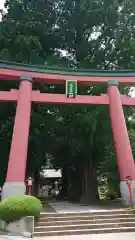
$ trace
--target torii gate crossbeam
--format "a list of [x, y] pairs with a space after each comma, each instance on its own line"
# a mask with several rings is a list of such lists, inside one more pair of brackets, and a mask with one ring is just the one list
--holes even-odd
[[[39, 103], [44, 104], [44, 103], [51, 104], [70, 104], [88, 105], [109, 105], [109, 99], [107, 94], [102, 96], [80, 95], [78, 95], [74, 98], [67, 98], [65, 94], [59, 94], [43, 93], [39, 93], [41, 92], [37, 90], [33, 90], [32, 93], [31, 98], [31, 102], [35, 103]], [[10, 91], [0, 91], [0, 101], [3, 102], [16, 102], [18, 101], [19, 91], [15, 89], [11, 89]], [[126, 95], [121, 95], [121, 102], [123, 106], [135, 106], [135, 97], [130, 97]]]

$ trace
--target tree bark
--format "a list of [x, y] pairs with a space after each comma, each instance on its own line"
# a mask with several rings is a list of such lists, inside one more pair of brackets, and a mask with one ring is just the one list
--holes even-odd
[[83, 171], [82, 190], [81, 203], [87, 204], [88, 203], [94, 203], [98, 201], [99, 201], [98, 186], [96, 174], [95, 169], [93, 167], [92, 161], [89, 159], [85, 160], [87, 161], [83, 161], [83, 167], [82, 165]]
[[40, 180], [40, 169], [37, 169], [34, 174], [34, 184], [33, 182], [34, 190], [33, 188], [34, 192], [34, 195], [37, 196], [38, 194], [38, 187]]
[[81, 166], [77, 165], [75, 170], [71, 172], [70, 177], [70, 184], [68, 190], [68, 198], [69, 200], [74, 202], [78, 202], [80, 201], [81, 191], [81, 177], [82, 175], [80, 173], [80, 167]]
[[62, 170], [62, 188], [59, 195], [58, 199], [63, 200], [67, 199], [68, 184], [68, 178], [67, 171], [67, 167], [64, 167], [63, 165]]

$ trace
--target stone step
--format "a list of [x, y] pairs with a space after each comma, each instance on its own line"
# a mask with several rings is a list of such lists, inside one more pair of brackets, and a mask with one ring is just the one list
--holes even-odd
[[61, 217], [66, 216], [64, 217], [68, 216], [70, 217], [74, 216], [78, 215], [77, 216], [98, 215], [108, 215], [112, 214], [110, 215], [119, 214], [132, 214], [133, 212], [133, 210], [126, 209], [124, 210], [116, 210], [100, 211], [82, 212], [75, 212], [67, 213], [63, 213], [49, 212], [51, 213], [41, 212], [40, 216], [41, 214], [42, 218], [43, 216], [50, 217], [50, 216], [53, 217], [57, 217], [57, 216]]
[[96, 234], [111, 233], [128, 232], [135, 232], [135, 227], [118, 227], [114, 228], [110, 227], [112, 228], [103, 228], [97, 229], [99, 228], [92, 229], [88, 229], [90, 228], [81, 230], [80, 229], [76, 230], [67, 230], [59, 231], [61, 230], [51, 231], [42, 231], [38, 232], [40, 231], [35, 231], [35, 237], [42, 236], [59, 236], [70, 235], [74, 235], [91, 234]]
[[70, 220], [77, 221], [78, 219], [81, 220], [99, 219], [104, 219], [108, 218], [112, 219], [121, 218], [135, 218], [135, 214], [130, 213], [126, 212], [128, 213], [120, 214], [114, 214], [100, 215], [101, 213], [98, 213], [99, 215], [91, 214], [85, 214], [80, 216], [80, 214], [72, 215], [73, 216], [69, 215], [60, 215], [59, 217], [59, 214], [53, 215], [52, 214], [40, 215], [40, 218], [37, 220], [40, 222], [46, 222], [57, 221]]
[[86, 224], [99, 223], [97, 224], [102, 223], [113, 223], [111, 224], [118, 222], [116, 223], [122, 222], [120, 223], [124, 222], [128, 222], [126, 223], [130, 222], [135, 223], [135, 216], [132, 217], [134, 218], [119, 218], [121, 217], [117, 218], [109, 219], [108, 218], [104, 219], [87, 219], [83, 220], [77, 219], [75, 222], [72, 218], [71, 220], [66, 219], [68, 220], [62, 219], [64, 220], [60, 220], [54, 221], [56, 220], [48, 221], [48, 219], [45, 221], [41, 221], [37, 222], [37, 225], [35, 226], [53, 226], [57, 225], [55, 226], [62, 225], [70, 225], [76, 223], [76, 225], [79, 224]]
[[125, 222], [119, 223], [121, 222], [117, 222], [115, 223], [96, 223], [88, 224], [90, 223], [86, 224], [78, 224], [74, 223], [76, 224], [66, 225], [62, 225], [46, 226], [36, 226], [35, 228], [35, 232], [36, 232], [51, 231], [49, 232], [60, 230], [58, 231], [73, 230], [77, 230], [82, 229], [80, 230], [87, 229], [94, 229], [99, 228], [97, 229], [111, 228], [109, 227], [113, 228], [130, 227], [134, 227], [135, 229], [135, 222]]
[[62, 235], [95, 234], [109, 233], [126, 232], [135, 232], [135, 215], [133, 210], [131, 209], [121, 208], [123, 209], [103, 210], [99, 209], [99, 210], [89, 212], [87, 211], [81, 212], [59, 213], [53, 212], [49, 212], [49, 213], [44, 211], [41, 213], [39, 218], [34, 229], [35, 233], [35, 236], [58, 236]]

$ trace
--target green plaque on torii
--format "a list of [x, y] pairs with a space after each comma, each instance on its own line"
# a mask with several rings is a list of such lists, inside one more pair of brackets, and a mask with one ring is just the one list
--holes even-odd
[[77, 80], [67, 80], [66, 83], [66, 96], [69, 97], [76, 97], [77, 93]]

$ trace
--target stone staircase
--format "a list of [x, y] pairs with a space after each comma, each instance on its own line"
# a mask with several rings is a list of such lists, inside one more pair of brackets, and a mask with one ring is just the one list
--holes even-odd
[[113, 210], [93, 212], [89, 213], [90, 212], [72, 213], [65, 213], [67, 214], [62, 213], [58, 214], [59, 213], [48, 213], [42, 212], [40, 216], [40, 217], [36, 223], [34, 231], [35, 232], [35, 236], [51, 236], [70, 235], [91, 234], [113, 233], [122, 232], [135, 232], [135, 215], [132, 210], [121, 209], [119, 210]]

